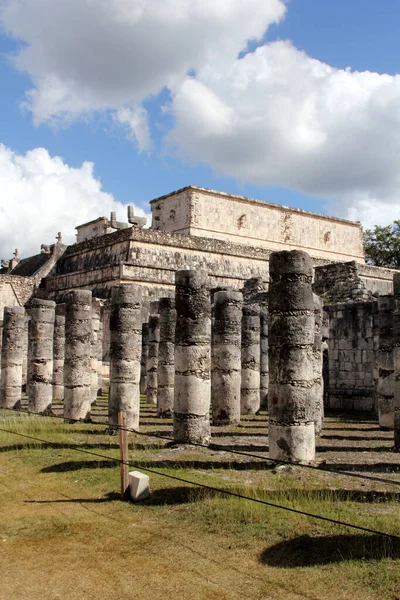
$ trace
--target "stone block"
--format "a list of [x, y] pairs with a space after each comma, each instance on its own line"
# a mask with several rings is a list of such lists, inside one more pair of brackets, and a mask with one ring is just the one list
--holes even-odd
[[129, 472], [129, 486], [130, 496], [133, 501], [137, 502], [142, 501], [146, 499], [150, 496], [149, 476], [138, 471]]

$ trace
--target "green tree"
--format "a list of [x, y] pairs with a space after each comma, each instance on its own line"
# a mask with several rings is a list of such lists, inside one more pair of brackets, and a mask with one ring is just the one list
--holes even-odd
[[366, 230], [364, 234], [364, 243], [366, 259], [368, 264], [384, 267], [395, 268], [400, 269], [400, 220], [395, 220], [392, 225], [382, 226], [376, 225], [373, 230]]

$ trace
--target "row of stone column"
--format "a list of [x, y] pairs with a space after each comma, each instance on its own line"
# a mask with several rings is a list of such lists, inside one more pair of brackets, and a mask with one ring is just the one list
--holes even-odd
[[66, 419], [75, 420], [89, 418], [91, 404], [95, 401], [101, 382], [102, 346], [99, 302], [93, 299], [90, 291], [78, 290], [69, 293], [66, 305], [57, 305], [52, 301], [35, 298], [31, 301], [28, 311], [21, 307], [4, 308], [3, 345], [1, 360], [2, 370], [0, 388], [0, 405], [6, 408], [19, 408], [21, 404], [24, 365], [27, 356], [27, 373], [26, 388], [28, 399], [28, 409], [33, 412], [50, 413], [53, 399], [64, 400], [64, 415]]
[[[207, 275], [201, 271], [180, 271], [176, 273], [175, 299], [162, 299], [149, 319], [148, 361], [152, 360], [160, 376], [152, 386], [151, 378], [152, 370], [147, 368], [147, 391], [156, 390], [159, 415], [173, 413], [175, 441], [208, 443], [210, 436], [211, 389], [214, 389], [213, 416], [219, 422], [238, 422], [241, 412], [255, 412], [260, 406], [261, 352], [260, 337], [262, 312], [264, 321], [264, 340], [270, 334], [269, 359], [271, 381], [269, 385], [270, 453], [273, 457], [294, 460], [312, 460], [315, 449], [316, 397], [317, 382], [321, 384], [321, 374], [316, 366], [315, 355], [320, 360], [315, 337], [315, 305], [311, 287], [312, 264], [306, 253], [294, 252], [274, 253], [271, 257], [271, 283], [269, 297], [263, 296], [262, 301], [243, 301], [240, 292], [222, 291], [215, 294], [213, 338], [211, 324], [211, 306]], [[111, 426], [116, 426], [118, 411], [123, 410], [127, 417], [127, 425], [135, 429], [139, 426], [139, 406], [142, 335], [141, 311], [142, 299], [138, 288], [123, 284], [112, 290], [110, 326], [110, 379], [109, 420]], [[97, 381], [93, 374], [96, 360], [98, 325], [93, 326], [94, 315], [91, 292], [77, 289], [69, 294], [65, 309], [64, 416], [69, 420], [88, 419]], [[34, 300], [32, 304], [29, 349], [29, 402], [32, 409], [41, 412], [50, 411], [53, 380], [53, 333], [55, 318], [55, 304], [49, 301]], [[13, 344], [6, 341], [10, 330], [6, 315], [3, 342], [3, 356], [12, 357]], [[21, 328], [24, 320], [23, 310], [15, 309], [7, 312], [14, 320], [14, 332]], [[152, 349], [152, 344], [158, 345], [158, 353]], [[58, 331], [63, 327], [59, 319]]]

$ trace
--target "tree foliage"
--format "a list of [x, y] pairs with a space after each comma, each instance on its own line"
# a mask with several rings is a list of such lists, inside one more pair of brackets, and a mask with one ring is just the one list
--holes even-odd
[[366, 259], [368, 264], [384, 267], [395, 268], [400, 269], [400, 220], [395, 220], [392, 225], [382, 226], [376, 225], [373, 230], [366, 230], [364, 234], [364, 242]]

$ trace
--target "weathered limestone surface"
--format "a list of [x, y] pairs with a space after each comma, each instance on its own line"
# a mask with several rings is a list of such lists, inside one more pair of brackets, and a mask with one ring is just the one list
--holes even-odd
[[54, 334], [53, 365], [53, 399], [63, 400], [64, 396], [64, 370], [65, 348], [65, 304], [56, 305], [55, 314]]
[[0, 394], [0, 407], [18, 409], [21, 405], [22, 377], [22, 371], [23, 357], [25, 346], [24, 342], [25, 328], [25, 309], [22, 307], [5, 307], [4, 310], [2, 340], [1, 367]]
[[356, 302], [349, 304], [326, 305], [324, 310], [329, 316], [329, 372], [328, 409], [372, 411], [374, 401], [374, 324], [377, 307], [377, 302]]
[[101, 320], [100, 320], [99, 324], [97, 346], [97, 395], [101, 395], [103, 386], [103, 324]]
[[395, 382], [394, 367], [393, 344], [393, 313], [395, 305], [393, 295], [387, 295], [378, 297], [378, 316], [379, 338], [379, 345], [376, 359], [378, 371], [377, 393], [378, 407], [378, 414], [379, 424], [382, 429], [394, 429], [394, 386]]
[[91, 404], [96, 404], [98, 392], [99, 366], [99, 335], [101, 315], [101, 304], [98, 299], [92, 298], [92, 322], [91, 345], [91, 355], [90, 359], [91, 367]]
[[260, 305], [260, 407], [267, 410], [268, 404], [269, 376], [269, 353], [268, 330], [268, 293], [264, 292], [259, 294], [257, 298]]
[[322, 371], [323, 367], [322, 348], [323, 303], [319, 295], [313, 294], [315, 326], [314, 333], [313, 356], [314, 383], [313, 387], [315, 407], [315, 416], [314, 420], [315, 428], [315, 434], [318, 435], [321, 433], [324, 415], [323, 388], [323, 382]]
[[111, 341], [110, 346], [110, 372], [109, 423], [111, 428], [118, 426], [118, 411], [125, 412], [125, 422], [127, 427], [138, 430], [139, 426], [141, 334], [142, 323], [141, 318], [141, 306], [142, 300], [140, 290], [137, 286], [123, 285], [114, 287], [112, 294], [112, 300], [110, 326]]
[[142, 340], [141, 363], [141, 370], [140, 389], [140, 393], [144, 395], [147, 393], [147, 371], [148, 349], [148, 338], [149, 330], [148, 323], [142, 323]]
[[394, 448], [398, 453], [400, 450], [400, 273], [394, 275], [393, 283], [394, 291], [394, 301], [395, 299], [393, 318], [393, 331], [394, 353], [394, 374], [395, 378], [394, 391]]
[[212, 330], [211, 359], [211, 377], [212, 418], [215, 425], [236, 424], [240, 423], [241, 373], [241, 323], [242, 317], [243, 295], [239, 292], [229, 290], [225, 291], [219, 291], [214, 294], [214, 322]]
[[90, 419], [91, 399], [91, 342], [92, 328], [91, 324], [92, 294], [90, 290], [72, 290], [66, 298], [65, 345], [64, 380], [64, 418], [68, 420], [86, 420]]
[[312, 264], [309, 256], [301, 251], [286, 251], [272, 254], [270, 261], [270, 275], [269, 302], [270, 324], [269, 335], [270, 351], [269, 428], [269, 451], [271, 457], [278, 460], [301, 461], [312, 461], [315, 457], [315, 406], [313, 390], [314, 382], [313, 353], [315, 320], [314, 315], [314, 304], [311, 284], [312, 278]]
[[53, 345], [55, 313], [55, 302], [51, 301], [34, 298], [31, 302], [30, 310], [31, 318], [29, 329], [29, 337], [28, 350], [29, 364], [28, 407], [30, 411], [42, 413], [51, 411], [53, 392]]
[[241, 356], [241, 414], [255, 414], [260, 408], [260, 358], [261, 354], [260, 337], [260, 305], [250, 299], [245, 302], [243, 306], [242, 317]]
[[147, 369], [147, 402], [157, 405], [158, 381], [158, 359], [160, 335], [159, 320], [159, 315], [154, 314], [149, 316], [148, 327], [148, 346]]
[[161, 298], [159, 302], [159, 337], [158, 368], [157, 414], [162, 417], [171, 417], [174, 407], [174, 388], [175, 366], [175, 338], [176, 318], [175, 299], [169, 298]]
[[177, 442], [194, 442], [206, 444], [210, 439], [210, 427], [209, 416], [211, 396], [210, 374], [211, 362], [211, 306], [208, 288], [208, 280], [206, 272], [201, 270], [185, 270], [176, 272], [176, 309], [177, 313], [176, 334], [175, 359], [174, 437]]

